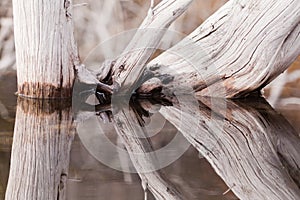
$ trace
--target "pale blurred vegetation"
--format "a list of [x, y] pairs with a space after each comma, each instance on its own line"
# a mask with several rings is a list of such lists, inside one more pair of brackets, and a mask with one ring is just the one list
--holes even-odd
[[[128, 40], [122, 41], [118, 40], [114, 43], [110, 41], [111, 48], [100, 47], [99, 51], [94, 51], [91, 55], [90, 52], [98, 45], [114, 36], [123, 32], [137, 28], [147, 14], [151, 0], [74, 0], [74, 5], [72, 17], [75, 25], [75, 35], [78, 45], [79, 52], [82, 62], [87, 58], [96, 62], [102, 61], [107, 58], [111, 57], [114, 53], [113, 51], [125, 47]], [[11, 0], [0, 0], [0, 74], [9, 69], [15, 69], [14, 43], [13, 40], [13, 26]], [[289, 103], [298, 104], [298, 98], [294, 98], [300, 96], [296, 88], [299, 88], [300, 84], [300, 58], [297, 59], [289, 70], [267, 87], [265, 94], [269, 97], [272, 105], [278, 104], [281, 96], [285, 97], [283, 104]], [[191, 32], [216, 10], [228, 0], [195, 0], [184, 15], [183, 15], [172, 24], [170, 29], [185, 35]], [[170, 38], [174, 41], [178, 41], [178, 38]], [[170, 42], [170, 47], [176, 43]], [[159, 0], [154, 1], [157, 4]]]
[[[74, 3], [73, 17], [75, 25], [76, 35], [77, 40], [81, 57], [84, 58], [95, 46], [117, 34], [119, 34], [125, 31], [137, 28], [147, 14], [150, 4], [150, 0], [111, 0], [113, 1], [105, 0], [100, 1], [92, 0], [75, 0]], [[171, 25], [170, 29], [186, 35], [192, 31], [197, 27], [218, 8], [226, 2], [225, 0], [195, 0], [186, 13], [178, 19]], [[119, 46], [124, 46], [127, 44], [115, 44]], [[82, 3], [87, 3], [87, 6], [82, 6]], [[156, 0], [155, 3], [160, 2]]]
[[10, 69], [15, 68], [15, 61], [14, 48], [13, 27], [12, 13], [11, 0], [1, 0], [0, 3], [0, 76], [2, 71], [3, 73], [5, 69]]

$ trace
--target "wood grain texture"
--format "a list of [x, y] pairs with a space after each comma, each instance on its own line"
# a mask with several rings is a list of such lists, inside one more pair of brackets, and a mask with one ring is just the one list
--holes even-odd
[[73, 34], [73, 24], [71, 16], [72, 6], [70, 0], [59, 0], [45, 1], [31, 0], [27, 1], [19, 0], [13, 0], [14, 29], [16, 53], [16, 58], [18, 82], [18, 95], [35, 98], [66, 98], [71, 97], [74, 78], [74, 66], [78, 61], [77, 49]]
[[[187, 8], [192, 1], [193, 0], [163, 0], [155, 7], [150, 9], [148, 14], [138, 29], [136, 33], [133, 38], [120, 56], [116, 58], [116, 62], [113, 69], [114, 75], [113, 77], [116, 89], [121, 93], [130, 93], [134, 91], [139, 85], [137, 85], [144, 71], [144, 66], [158, 46], [160, 41], [164, 35], [164, 34], [173, 21], [179, 17]], [[119, 90], [118, 88], [122, 88]]]
[[256, 0], [230, 0], [193, 32], [180, 42], [150, 62], [147, 68], [159, 78], [167, 76], [173, 77], [173, 80], [166, 83], [155, 81], [148, 82], [140, 88], [140, 91], [147, 91], [147, 88], [158, 83], [171, 91], [179, 87], [183, 88], [192, 88], [198, 95], [205, 96], [227, 97], [228, 98], [242, 96], [252, 91], [262, 88], [290, 66], [300, 53], [300, 3], [296, 0], [279, 1], [271, 0], [262, 1]]
[[74, 135], [74, 129], [72, 126], [72, 114], [69, 106], [62, 110], [56, 109], [61, 106], [56, 102], [52, 102], [33, 100], [28, 100], [24, 101], [19, 99], [17, 110], [12, 150], [10, 171], [7, 189], [5, 199], [8, 200], [57, 200], [66, 199], [66, 185], [69, 163], [69, 156], [71, 145]]

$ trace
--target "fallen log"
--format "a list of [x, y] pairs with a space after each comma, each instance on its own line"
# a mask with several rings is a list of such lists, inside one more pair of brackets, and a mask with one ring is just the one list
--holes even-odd
[[[268, 1], [251, 0], [237, 1], [231, 0], [222, 7], [193, 32], [180, 42], [150, 62], [147, 66], [147, 70], [155, 74], [161, 81], [153, 81], [143, 85], [138, 91], [146, 93], [154, 87], [161, 86], [171, 91], [178, 87], [187, 88], [191, 88], [195, 91], [197, 95], [206, 96], [225, 97], [230, 98], [243, 96], [253, 91], [261, 89], [288, 68], [291, 63], [300, 55], [300, 6], [299, 2], [292, 0], [284, 1], [266, 0]], [[172, 81], [164, 82], [164, 77], [172, 77]]]
[[269, 83], [285, 70], [300, 55], [300, 5], [296, 0], [280, 1], [271, 0], [263, 1], [254, 0], [246, 1], [240, 1], [230, 0], [193, 32], [176, 45], [148, 63], [145, 70], [145, 63], [153, 52], [139, 47], [141, 38], [149, 42], [150, 48], [156, 48], [161, 37], [143, 37], [139, 33], [130, 43], [128, 47], [117, 61], [115, 67], [107, 65], [113, 69], [112, 78], [117, 86], [123, 85], [123, 93], [133, 92], [125, 88], [136, 88], [149, 78], [157, 77], [145, 83], [136, 91], [140, 93], [150, 93], [155, 88], [163, 87], [165, 91], [172, 92], [176, 88], [181, 87], [183, 92], [192, 89], [198, 95], [232, 98], [245, 96], [255, 90], [259, 90]]

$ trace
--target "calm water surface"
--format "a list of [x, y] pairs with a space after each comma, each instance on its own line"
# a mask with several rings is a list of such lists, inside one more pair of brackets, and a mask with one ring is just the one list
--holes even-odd
[[[68, 161], [62, 165], [68, 166], [68, 174], [66, 178], [63, 197], [58, 199], [81, 200], [93, 200], [106, 199], [115, 200], [154, 199], [153, 194], [153, 190], [161, 184], [168, 185], [167, 188], [171, 187], [181, 195], [176, 199], [200, 199], [207, 200], [238, 199], [232, 191], [228, 191], [228, 187], [224, 182], [217, 174], [207, 160], [194, 147], [190, 146], [181, 157], [171, 164], [158, 171], [157, 174], [145, 173], [129, 173], [116, 170], [103, 164], [97, 156], [97, 151], [103, 155], [107, 154], [109, 163], [124, 169], [132, 167], [137, 167], [137, 172], [142, 162], [138, 158], [130, 157], [135, 161], [126, 160], [122, 162], [122, 157], [117, 157], [110, 158], [111, 152], [105, 148], [101, 148], [101, 141], [88, 137], [91, 132], [87, 131], [85, 136], [82, 132], [78, 135], [78, 129], [71, 138], [71, 143], [70, 153], [65, 153]], [[16, 90], [16, 80], [14, 72], [9, 72], [4, 75], [0, 76], [0, 107], [1, 111], [0, 120], [0, 198], [4, 199], [9, 175], [11, 154], [17, 103], [17, 99], [14, 93]], [[155, 135], [151, 137], [152, 149], [158, 149], [167, 145], [178, 133], [178, 129], [169, 120], [164, 122], [160, 131]], [[292, 105], [280, 108], [276, 112], [281, 112], [299, 134], [300, 126], [300, 106]], [[63, 135], [66, 130], [70, 128], [76, 128], [76, 124], [68, 124], [73, 120], [66, 117], [66, 119], [52, 120], [58, 124], [43, 124], [44, 129], [48, 129], [54, 133], [58, 130], [51, 127], [56, 126], [60, 129], [58, 133]], [[114, 124], [110, 123], [104, 123], [100, 120], [105, 134], [113, 144], [117, 145], [120, 139], [114, 128]], [[242, 108], [252, 114], [256, 112], [261, 113], [269, 113], [265, 106], [251, 110], [251, 106], [255, 105], [253, 101], [248, 105], [244, 100]], [[21, 116], [17, 121], [26, 120], [28, 116], [24, 109], [27, 106], [21, 105], [20, 111], [25, 113], [25, 117]], [[145, 192], [142, 186], [145, 180], [149, 185]], [[19, 137], [29, 133], [23, 133], [25, 129], [21, 129], [21, 133], [17, 133]], [[88, 145], [95, 145], [95, 141], [100, 143], [96, 149]], [[163, 177], [163, 181], [156, 181], [156, 176]], [[129, 147], [135, 147], [130, 144], [125, 144], [122, 148]], [[47, 118], [51, 112], [58, 112], [47, 110], [47, 116], [42, 119]], [[14, 137], [15, 145], [19, 145], [19, 141]], [[298, 182], [297, 170], [294, 182]], [[286, 119], [279, 117], [280, 123]], [[265, 114], [266, 118], [262, 120], [268, 120], [268, 114]], [[72, 113], [73, 118], [77, 118], [76, 114]], [[194, 137], [187, 132], [187, 137]], [[45, 163], [41, 162], [41, 170], [43, 164], [47, 165], [45, 160]], [[122, 116], [117, 117], [122, 121]], [[19, 167], [23, 164], [20, 160]], [[10, 186], [15, 189], [18, 186]], [[224, 180], [229, 182], [232, 180]]]

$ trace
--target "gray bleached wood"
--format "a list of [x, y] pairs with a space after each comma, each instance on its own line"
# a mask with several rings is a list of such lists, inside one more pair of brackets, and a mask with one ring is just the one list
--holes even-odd
[[261, 1], [259, 0], [230, 0], [215, 13], [210, 17], [198, 28], [192, 33], [176, 45], [160, 55], [148, 64], [147, 70], [153, 72], [158, 77], [162, 77], [166, 76], [173, 77], [173, 81], [164, 84], [153, 80], [143, 85], [138, 91], [147, 93], [157, 83], [172, 91], [173, 89], [178, 87], [187, 88], [192, 87], [200, 96], [210, 96], [225, 97], [229, 98], [242, 96], [252, 91], [262, 88], [290, 66], [300, 53], [300, 6], [299, 1], [295, 0], [280, 1], [272, 0]]
[[130, 93], [138, 87], [137, 83], [143, 74], [144, 70], [144, 66], [158, 46], [160, 41], [164, 34], [167, 29], [175, 19], [181, 15], [188, 7], [192, 0], [163, 0], [156, 6], [150, 11], [138, 29], [136, 33], [133, 38], [120, 56], [116, 60], [113, 70], [114, 74], [113, 78], [114, 78], [115, 87], [120, 88], [120, 93]]
[[14, 29], [16, 53], [16, 58], [18, 82], [18, 91], [19, 95], [34, 98], [67, 98], [71, 97], [74, 78], [75, 74], [74, 67], [79, 61], [77, 53], [77, 49], [73, 34], [73, 23], [71, 17], [71, 0], [38, 1], [34, 0], [13, 0]]
[[[158, 84], [170, 89], [178, 87], [192, 87], [200, 96], [238, 97], [263, 87], [283, 72], [300, 53], [300, 6], [297, 0], [278, 1], [272, 0], [261, 1], [257, 0], [231, 0], [225, 5], [185, 39], [149, 63], [147, 71], [151, 71], [158, 77], [170, 77], [167, 82]], [[80, 66], [73, 34], [71, 11], [72, 3], [67, 0], [44, 2], [14, 0], [14, 25], [18, 74], [18, 93], [23, 96], [38, 98], [59, 98], [71, 96], [76, 67]], [[120, 86], [122, 93], [130, 93], [138, 87], [143, 76], [144, 66], [151, 56], [169, 25], [186, 10], [192, 0], [164, 0], [150, 11], [124, 52], [116, 60], [113, 70], [114, 88], [117, 92]], [[138, 90], [145, 93], [154, 86], [158, 86], [152, 82], [145, 84]], [[111, 94], [112, 88], [104, 87]]]

